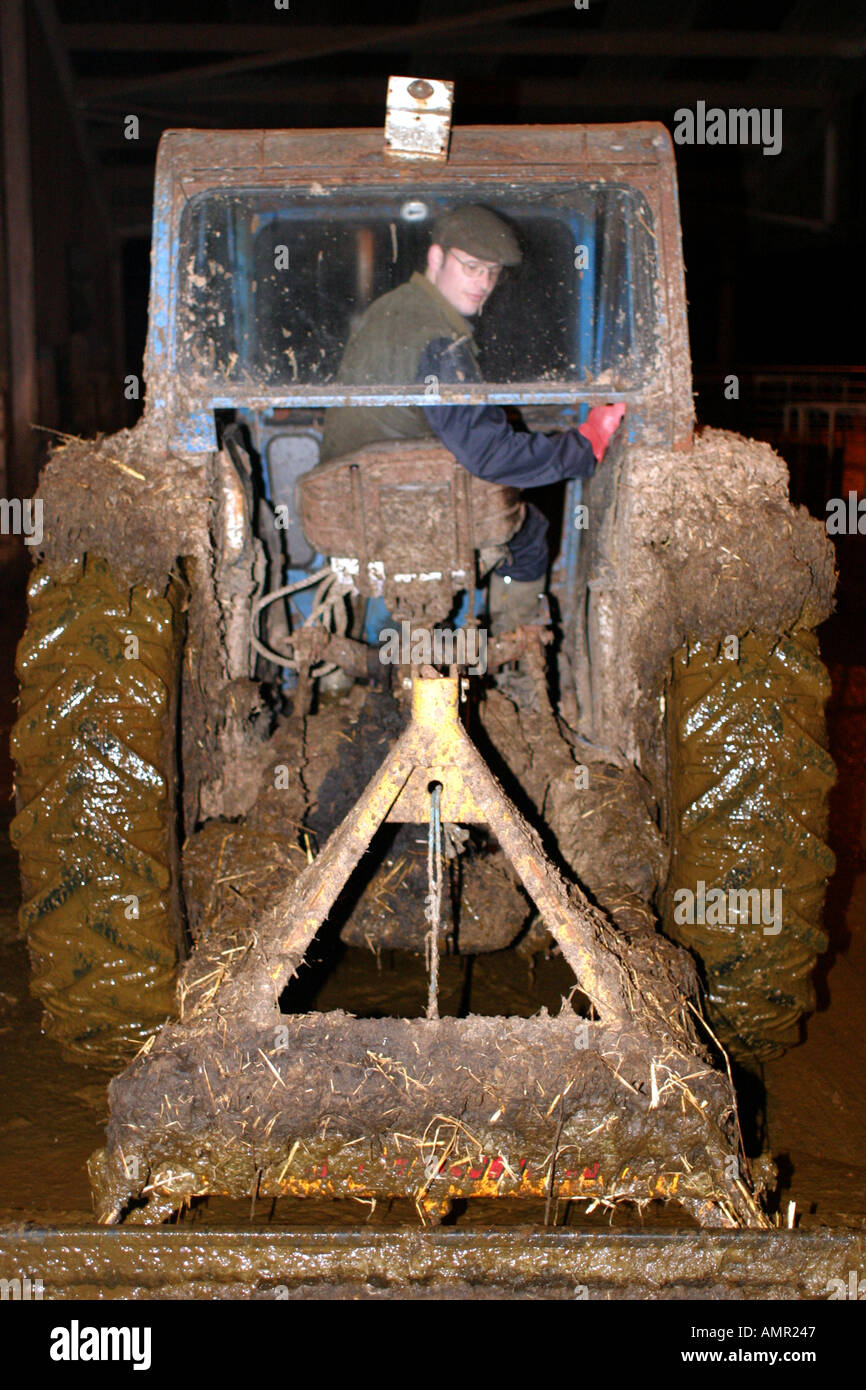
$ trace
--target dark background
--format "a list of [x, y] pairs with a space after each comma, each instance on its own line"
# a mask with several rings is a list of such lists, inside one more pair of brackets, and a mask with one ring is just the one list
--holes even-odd
[[[373, 9], [321, 0], [288, 0], [288, 10], [268, 0], [3, 0], [3, 173], [6, 210], [0, 247], [5, 271], [0, 356], [6, 494], [27, 495], [45, 438], [29, 430], [31, 422], [83, 435], [133, 422], [140, 405], [123, 399], [123, 376], [140, 372], [146, 325], [153, 167], [157, 143], [164, 128], [382, 126], [388, 74], [430, 75], [456, 81], [455, 124], [661, 120], [672, 130], [678, 107], [782, 107], [783, 150], [766, 157], [759, 147], [677, 147], [698, 416], [782, 442], [798, 418], [782, 408], [790, 400], [861, 398], [863, 360], [866, 10], [850, 0], [592, 0], [582, 10], [569, 0], [467, 5], [454, 0], [381, 0]], [[837, 487], [845, 433], [831, 440], [821, 413], [799, 421], [789, 459], [799, 491], [808, 449], [810, 473], [835, 457]], [[740, 402], [725, 401], [723, 382], [729, 372], [740, 375]], [[138, 116], [139, 139], [124, 137], [128, 115]], [[803, 367], [838, 367], [841, 371], [804, 378]], [[833, 479], [804, 500], [820, 505]]]

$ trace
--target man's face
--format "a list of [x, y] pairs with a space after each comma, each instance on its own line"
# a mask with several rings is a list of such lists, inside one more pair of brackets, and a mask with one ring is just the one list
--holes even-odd
[[499, 262], [482, 260], [457, 247], [446, 250], [435, 243], [430, 248], [428, 255], [427, 276], [446, 299], [463, 316], [472, 316], [479, 313], [496, 284], [502, 268]]

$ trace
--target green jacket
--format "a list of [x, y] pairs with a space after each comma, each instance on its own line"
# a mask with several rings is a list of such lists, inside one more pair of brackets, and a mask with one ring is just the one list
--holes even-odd
[[[425, 276], [415, 271], [409, 281], [371, 303], [348, 343], [336, 379], [342, 385], [408, 385], [416, 382], [421, 358], [431, 340], [447, 337], [456, 342], [462, 338], [475, 359], [479, 355], [471, 326]], [[434, 436], [421, 406], [384, 405], [330, 408], [326, 414], [321, 458], [322, 463], [355, 451], [368, 443], [393, 439], [419, 439]]]

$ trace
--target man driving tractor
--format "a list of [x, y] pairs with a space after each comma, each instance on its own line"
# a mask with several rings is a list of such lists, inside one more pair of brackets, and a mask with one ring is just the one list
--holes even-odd
[[[371, 303], [348, 343], [337, 376], [343, 385], [424, 383], [433, 399], [440, 385], [482, 380], [471, 318], [480, 315], [505, 266], [518, 266], [523, 256], [513, 229], [500, 217], [483, 206], [467, 205], [440, 214], [434, 225], [424, 273], [414, 272], [409, 281]], [[594, 407], [584, 425], [555, 434], [515, 430], [501, 407], [488, 404], [435, 404], [339, 407], [327, 411], [322, 448], [323, 462], [353, 452], [367, 444], [387, 439], [422, 439], [434, 434], [469, 472], [487, 481], [519, 487], [537, 487], [567, 479], [592, 475], [624, 413], [624, 405]], [[547, 522], [540, 509], [528, 503], [523, 522], [508, 543], [508, 553], [493, 569], [489, 590], [490, 631], [495, 635], [536, 619], [548, 567]]]

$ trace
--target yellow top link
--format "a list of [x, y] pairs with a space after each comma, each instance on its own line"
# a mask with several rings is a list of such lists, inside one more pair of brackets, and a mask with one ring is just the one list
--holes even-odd
[[448, 676], [426, 677], [422, 674], [413, 677], [413, 713], [415, 722], [426, 729], [439, 730], [446, 724], [458, 724], [459, 678]]

